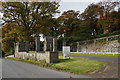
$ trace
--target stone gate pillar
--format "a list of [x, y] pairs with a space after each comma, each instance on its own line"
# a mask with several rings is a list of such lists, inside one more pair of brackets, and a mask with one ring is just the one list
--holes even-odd
[[66, 41], [64, 39], [63, 44], [63, 46], [66, 46]]
[[29, 50], [29, 41], [25, 41], [25, 49], [27, 53]]
[[18, 53], [19, 51], [19, 42], [17, 43], [15, 43], [15, 48], [14, 53], [14, 57], [19, 57]]
[[20, 42], [16, 43], [15, 48], [15, 53], [18, 53], [19, 51], [19, 43]]
[[19, 52], [25, 52], [26, 50], [25, 42], [20, 42], [19, 45]]
[[47, 47], [46, 49], [47, 45], [46, 36], [44, 39], [44, 51], [48, 50], [47, 49]]
[[44, 40], [44, 51], [53, 51], [53, 38], [51, 37], [45, 37]]
[[44, 51], [51, 51], [56, 52], [57, 50], [57, 39], [52, 37], [45, 37], [44, 40]]
[[77, 52], [79, 52], [79, 42], [77, 42]]
[[56, 52], [57, 50], [57, 39], [55, 38], [53, 38], [53, 52]]
[[36, 38], [35, 42], [36, 52], [40, 52], [40, 37], [36, 37]]
[[93, 52], [96, 52], [96, 39], [94, 39], [94, 47]]

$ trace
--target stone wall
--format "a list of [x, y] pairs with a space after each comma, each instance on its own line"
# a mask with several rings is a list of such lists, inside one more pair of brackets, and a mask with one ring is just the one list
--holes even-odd
[[40, 61], [41, 60], [46, 60], [47, 63], [51, 63], [58, 62], [58, 52], [46, 51], [44, 52], [34, 53], [20, 52], [19, 51], [18, 44], [16, 44], [15, 51], [15, 56], [16, 58], [27, 59]]
[[100, 38], [92, 40], [85, 41], [72, 43], [71, 44], [70, 48], [71, 46], [71, 52], [75, 52], [88, 53], [120, 53], [120, 45], [119, 38], [120, 40], [120, 35], [115, 35], [117, 36], [112, 36], [108, 37]]
[[33, 53], [21, 52], [15, 53], [15, 56], [16, 58], [27, 59], [40, 61], [41, 60], [46, 60], [47, 63], [51, 63], [58, 62], [58, 53], [56, 52], [52, 52], [48, 51], [44, 53]]
[[92, 52], [105, 53], [118, 53], [119, 52], [120, 44], [118, 41], [119, 40], [113, 40], [115, 41], [101, 42], [91, 43], [87, 43], [79, 45], [78, 50], [78, 52]]

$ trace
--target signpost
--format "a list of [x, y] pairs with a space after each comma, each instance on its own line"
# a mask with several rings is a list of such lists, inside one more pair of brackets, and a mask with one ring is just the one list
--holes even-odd
[[63, 46], [62, 49], [62, 51], [64, 59], [66, 58], [64, 57], [68, 57], [69, 59], [70, 47], [71, 46]]

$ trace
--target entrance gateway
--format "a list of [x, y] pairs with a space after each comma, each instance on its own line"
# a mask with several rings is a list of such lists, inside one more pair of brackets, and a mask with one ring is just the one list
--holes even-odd
[[36, 48], [35, 50], [37, 51], [32, 53], [29, 53], [28, 49], [30, 48], [28, 48], [29, 42], [27, 41], [24, 43], [16, 43], [15, 46], [15, 57], [18, 58], [25, 59], [38, 60], [36, 61], [42, 60], [46, 60], [47, 63], [51, 63], [58, 62], [58, 54], [57, 50], [56, 46], [57, 48], [57, 43], [55, 38], [51, 37], [45, 37], [44, 47], [44, 51], [40, 51], [40, 38], [38, 37], [37, 36], [35, 42], [36, 46], [35, 44]]

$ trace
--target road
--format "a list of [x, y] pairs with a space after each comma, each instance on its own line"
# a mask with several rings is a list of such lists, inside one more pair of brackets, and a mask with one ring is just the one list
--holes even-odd
[[[68, 55], [71, 57], [83, 58], [87, 58], [93, 60], [104, 62], [113, 62], [118, 63], [119, 60], [118, 59], [117, 57], [109, 57], [97, 56], [85, 56], [73, 55]], [[60, 55], [62, 55], [61, 53]], [[119, 62], [119, 63], [120, 63], [120, 62]]]
[[7, 59], [3, 59], [2, 62], [2, 77], [5, 78], [69, 78], [71, 76], [74, 78], [90, 78], [88, 77], [83, 75], [79, 75], [63, 72], [61, 72], [45, 68], [44, 68], [34, 65], [22, 62], [11, 60]]

